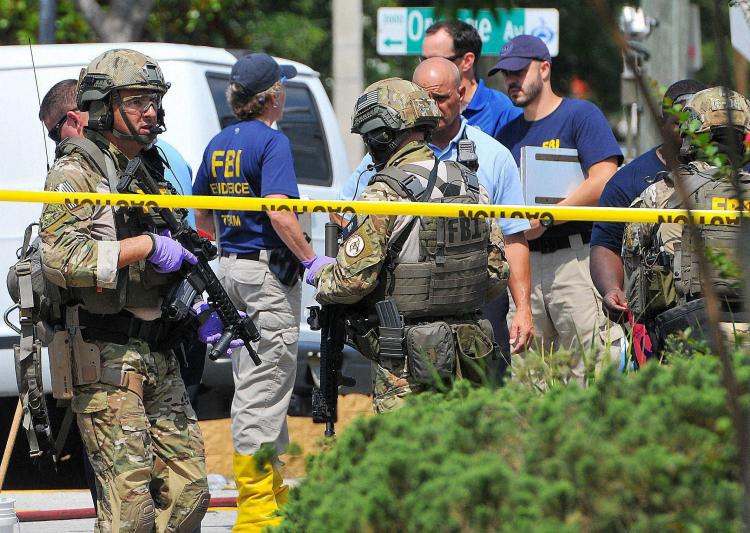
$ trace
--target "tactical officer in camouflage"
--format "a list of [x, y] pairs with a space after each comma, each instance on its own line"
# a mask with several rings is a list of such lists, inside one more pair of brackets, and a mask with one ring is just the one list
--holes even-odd
[[[449, 381], [456, 376], [480, 379], [486, 364], [497, 357], [491, 324], [486, 320], [480, 320], [478, 311], [482, 304], [506, 289], [509, 270], [504, 254], [503, 237], [496, 222], [481, 219], [370, 215], [346, 228], [343, 242], [335, 262], [308, 274], [308, 282], [317, 285], [317, 300], [324, 304], [348, 304], [347, 335], [364, 355], [374, 362], [375, 377], [374, 408], [379, 413], [399, 408], [405, 396]], [[489, 198], [473, 171], [454, 161], [438, 162], [426, 144], [441, 115], [434, 101], [415, 83], [392, 77], [369, 86], [356, 103], [351, 131], [361, 135], [378, 171], [362, 194], [361, 200], [394, 202], [411, 201], [463, 203], [488, 203]]]
[[[41, 216], [42, 262], [46, 278], [63, 289], [66, 296], [64, 343], [73, 353], [50, 347], [51, 359], [68, 356], [72, 386], [72, 407], [98, 482], [97, 531], [191, 531], [199, 525], [209, 503], [202, 437], [183, 384], [172, 348], [185, 330], [179, 324], [162, 318], [161, 301], [180, 278], [176, 273], [185, 261], [195, 264], [196, 257], [156, 227], [145, 228], [136, 210], [73, 203], [65, 205], [45, 205]], [[115, 192], [118, 180], [129, 161], [144, 154], [164, 127], [161, 99], [169, 88], [156, 61], [136, 51], [119, 49], [107, 51], [93, 60], [81, 74], [77, 95], [78, 109], [89, 112], [89, 124], [82, 138], [69, 140], [47, 176], [45, 190], [71, 192]], [[149, 169], [160, 186], [168, 187], [158, 168]]]
[[[694, 335], [712, 339], [705, 330], [707, 323], [698, 260], [689, 227], [685, 224], [665, 223], [628, 223], [625, 228], [622, 253], [625, 271], [625, 290], [628, 305], [637, 323], [645, 323], [653, 344], [651, 352], [657, 354], [670, 334], [691, 328]], [[690, 114], [683, 128], [683, 140], [679, 156], [681, 163], [668, 177], [651, 185], [633, 202], [632, 207], [647, 208], [683, 208], [683, 193], [691, 199], [693, 209], [735, 210], [737, 192], [728, 173], [731, 167], [716, 167], [707, 162], [706, 153], [694, 142], [694, 134], [709, 133], [711, 142], [717, 146], [720, 153], [727, 155], [735, 168], [742, 167], [745, 151], [744, 138], [750, 131], [750, 101], [740, 94], [723, 87], [714, 87], [696, 93], [684, 109]], [[721, 320], [729, 331], [747, 330], [747, 310], [743, 308], [740, 281], [735, 268], [722, 271], [714, 266], [713, 284], [722, 304]], [[712, 254], [722, 254], [736, 265], [739, 230], [739, 225], [697, 225], [707, 251]], [[750, 174], [741, 168], [736, 178], [745, 199], [750, 195]], [[686, 128], [692, 123], [700, 124], [692, 134]]]

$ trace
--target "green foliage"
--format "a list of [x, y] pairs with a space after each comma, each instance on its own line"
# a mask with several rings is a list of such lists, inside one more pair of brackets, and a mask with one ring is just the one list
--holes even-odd
[[[291, 496], [280, 531], [438, 531], [631, 531], [686, 530], [734, 531], [740, 529], [741, 491], [734, 438], [716, 358], [698, 354], [690, 360], [673, 353], [670, 367], [648, 364], [638, 373], [621, 375], [610, 367], [590, 387], [552, 386], [544, 395], [516, 385], [495, 391], [484, 388], [474, 389], [462, 382], [447, 394], [425, 394], [413, 397], [402, 411], [355, 421], [329, 451], [308, 459], [308, 477]], [[735, 355], [738, 383], [748, 384], [750, 361], [746, 355]]]
[[[0, 44], [26, 44], [31, 40], [32, 44], [37, 43], [39, 19], [39, 0], [0, 0]], [[91, 29], [85, 21], [79, 14], [73, 0], [57, 0], [56, 41], [60, 43], [70, 43], [85, 42], [94, 40], [94, 35]]]
[[290, 456], [297, 456], [302, 455], [303, 451], [303, 450], [300, 444], [294, 441], [293, 441], [291, 442], [290, 442], [287, 448], [286, 453]]
[[736, 260], [723, 251], [706, 247], [705, 252], [706, 257], [719, 279], [725, 280], [733, 287], [739, 287], [739, 280], [743, 279], [744, 275]]
[[261, 465], [272, 464], [276, 460], [278, 456], [275, 448], [273, 444], [269, 443], [263, 443], [257, 452], [253, 456], [256, 465]]
[[331, 48], [330, 31], [330, 2], [315, 2], [311, 0], [293, 0], [280, 4], [271, 0], [157, 0], [148, 20], [144, 40], [192, 44], [259, 51], [305, 63], [321, 73], [323, 79], [330, 75]]

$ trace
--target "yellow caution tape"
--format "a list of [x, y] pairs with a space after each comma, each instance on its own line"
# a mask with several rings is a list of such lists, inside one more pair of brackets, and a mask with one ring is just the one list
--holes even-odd
[[[77, 205], [111, 205], [129, 207], [157, 208], [162, 207], [220, 210], [261, 211], [289, 211], [297, 213], [321, 213], [428, 216], [441, 217], [458, 217], [519, 218], [570, 221], [633, 222], [662, 223], [687, 223], [689, 211], [680, 209], [645, 209], [594, 207], [501, 205], [438, 203], [347, 201], [278, 199], [241, 197], [209, 196], [148, 195], [0, 190], [0, 202], [17, 202]], [[724, 225], [738, 225], [742, 213], [735, 210], [693, 210], [692, 217], [697, 224]]]

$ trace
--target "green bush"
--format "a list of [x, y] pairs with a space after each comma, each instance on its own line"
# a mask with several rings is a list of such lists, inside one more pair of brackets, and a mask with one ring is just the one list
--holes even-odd
[[[720, 366], [714, 357], [698, 355], [692, 359], [674, 358], [669, 368], [651, 364], [636, 374], [623, 375], [609, 368], [587, 388], [555, 385], [543, 395], [516, 385], [497, 390], [474, 389], [460, 382], [450, 393], [416, 395], [402, 411], [355, 421], [328, 451], [308, 459], [307, 476], [284, 509], [281, 531], [344, 531], [359, 532], [402, 531], [457, 532], [461, 531], [724, 531], [740, 529], [741, 490], [732, 428], [719, 378]], [[749, 383], [750, 363], [746, 355], [735, 356], [739, 383]]]

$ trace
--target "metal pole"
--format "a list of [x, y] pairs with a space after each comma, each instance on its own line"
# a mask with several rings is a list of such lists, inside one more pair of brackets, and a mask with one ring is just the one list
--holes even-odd
[[39, 35], [38, 43], [43, 44], [50, 44], [55, 43], [55, 26], [57, 11], [57, 0], [40, 0], [40, 12]]
[[333, 99], [334, 109], [344, 141], [351, 169], [358, 163], [363, 154], [363, 147], [360, 137], [350, 133], [351, 123], [351, 114], [356, 100], [360, 95], [364, 87], [363, 58], [363, 42], [362, 0], [332, 0], [333, 38]]
[[[648, 65], [648, 77], [654, 80], [662, 87], [666, 87], [679, 80], [688, 77], [688, 42], [690, 17], [689, 16], [689, 0], [643, 0], [640, 5], [648, 15], [658, 20], [659, 24], [645, 40], [643, 44], [651, 55]], [[639, 133], [639, 143], [641, 150], [647, 150], [662, 142], [656, 117], [652, 117], [650, 113], [644, 113], [641, 120], [641, 127]], [[656, 99], [656, 94], [642, 96]], [[645, 109], [644, 105], [640, 106]]]

